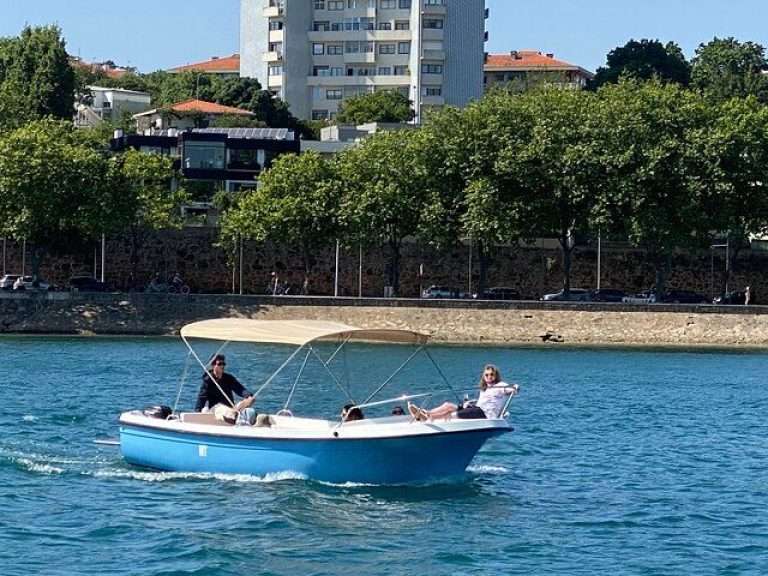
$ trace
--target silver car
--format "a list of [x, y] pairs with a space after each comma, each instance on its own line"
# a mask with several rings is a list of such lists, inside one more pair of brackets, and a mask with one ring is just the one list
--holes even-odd
[[590, 294], [589, 290], [576, 288], [571, 288], [567, 298], [563, 289], [555, 293], [547, 294], [542, 296], [541, 300], [546, 301], [590, 301]]
[[0, 278], [0, 289], [5, 290], [12, 290], [15, 282], [21, 275], [7, 274]]

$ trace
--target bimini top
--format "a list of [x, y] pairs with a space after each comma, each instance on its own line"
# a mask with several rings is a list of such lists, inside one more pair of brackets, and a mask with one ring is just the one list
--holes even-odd
[[385, 328], [379, 329], [364, 329], [340, 323], [315, 320], [261, 320], [234, 318], [222, 318], [201, 321], [186, 325], [181, 330], [182, 339], [198, 338], [221, 341], [285, 344], [301, 346], [316, 340], [329, 339], [334, 337], [355, 340], [401, 343], [414, 343], [423, 344], [429, 339], [428, 335], [412, 331]]

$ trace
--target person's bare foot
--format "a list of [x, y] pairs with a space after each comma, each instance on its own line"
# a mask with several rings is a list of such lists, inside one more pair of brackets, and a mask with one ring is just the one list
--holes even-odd
[[424, 421], [428, 419], [428, 413], [423, 409], [409, 402], [408, 405], [408, 410], [411, 415], [415, 420], [420, 421]]

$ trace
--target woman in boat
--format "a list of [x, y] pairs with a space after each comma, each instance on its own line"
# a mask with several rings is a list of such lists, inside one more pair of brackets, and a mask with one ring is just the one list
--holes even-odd
[[495, 365], [489, 364], [485, 366], [479, 382], [480, 392], [476, 403], [465, 403], [459, 406], [450, 402], [446, 402], [440, 406], [430, 410], [426, 410], [409, 403], [408, 407], [411, 414], [416, 420], [422, 420], [447, 418], [455, 413], [458, 418], [467, 419], [499, 418], [508, 397], [517, 393], [520, 387], [516, 384], [510, 385], [503, 381], [499, 370]]
[[362, 420], [364, 417], [362, 410], [352, 404], [347, 404], [342, 408], [341, 417], [343, 422]]
[[[244, 412], [245, 419], [254, 421], [256, 415], [251, 406], [256, 398], [232, 375], [224, 371], [226, 364], [225, 356], [221, 354], [216, 354], [211, 362], [210, 374], [214, 377], [212, 379], [207, 372], [203, 376], [203, 380], [198, 395], [195, 411], [200, 412], [207, 406], [209, 411], [213, 411], [215, 406], [219, 404], [232, 408], [239, 413]], [[234, 404], [234, 393], [243, 398], [240, 402]]]

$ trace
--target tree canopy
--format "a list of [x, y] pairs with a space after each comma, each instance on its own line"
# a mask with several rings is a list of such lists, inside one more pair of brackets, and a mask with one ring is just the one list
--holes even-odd
[[768, 102], [768, 80], [764, 73], [768, 68], [764, 47], [759, 44], [751, 42], [740, 42], [730, 37], [725, 39], [716, 38], [705, 44], [700, 44], [692, 61], [691, 85], [716, 101], [722, 101], [734, 97], [754, 96], [762, 103]]
[[617, 83], [621, 77], [629, 77], [644, 80], [655, 78], [664, 81], [672, 82], [687, 86], [690, 81], [690, 66], [686, 60], [679, 46], [673, 42], [668, 42], [665, 46], [658, 40], [641, 39], [640, 41], [632, 40], [608, 53], [606, 66], [599, 68], [590, 84], [591, 88], [595, 89], [607, 83]]
[[409, 122], [414, 118], [415, 114], [407, 97], [397, 90], [384, 90], [356, 96], [343, 101], [335, 121], [341, 124], [362, 124], [370, 122], [395, 123]]
[[36, 27], [26, 26], [18, 37], [0, 39], [0, 129], [20, 127], [27, 122], [49, 116], [62, 119], [70, 119], [73, 115], [75, 76], [68, 57], [60, 29], [56, 26]]

